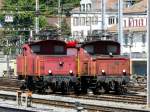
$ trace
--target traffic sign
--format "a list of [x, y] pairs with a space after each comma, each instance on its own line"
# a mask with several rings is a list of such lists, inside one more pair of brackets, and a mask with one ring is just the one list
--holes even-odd
[[5, 22], [13, 22], [13, 16], [11, 15], [5, 15]]

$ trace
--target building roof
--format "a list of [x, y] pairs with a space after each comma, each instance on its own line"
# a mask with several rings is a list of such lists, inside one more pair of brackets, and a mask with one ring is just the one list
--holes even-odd
[[[124, 13], [134, 13], [139, 12], [137, 13], [144, 12], [145, 12], [147, 7], [147, 0], [134, 0], [138, 2], [139, 3], [134, 4], [134, 5], [124, 9]], [[117, 11], [118, 9], [118, 0], [107, 0], [106, 6], [106, 10], [112, 12], [110, 11], [114, 12], [112, 11]], [[101, 9], [101, 0], [91, 0], [92, 2], [92, 9], [93, 13], [95, 11], [100, 11]], [[79, 12], [80, 11], [80, 7], [76, 7], [78, 8], [75, 8], [71, 11], [74, 12]], [[131, 1], [129, 0], [123, 0], [126, 1]]]
[[[58, 17], [56, 16], [54, 17], [48, 17], [47, 20], [48, 24], [52, 26], [58, 26]], [[69, 17], [63, 17], [65, 18], [68, 25], [70, 26], [71, 24], [71, 18]], [[62, 19], [63, 19], [63, 18], [62, 17]]]
[[[117, 11], [117, 6], [118, 0], [107, 0], [106, 6], [106, 10], [109, 11]], [[101, 10], [101, 0], [91, 0], [92, 2], [92, 12], [96, 12]], [[80, 11], [80, 7], [77, 7], [73, 9], [72, 12], [79, 12]]]
[[141, 2], [137, 3], [134, 5], [128, 8], [124, 9], [124, 13], [142, 13], [146, 12], [147, 8], [147, 0], [142, 0]]

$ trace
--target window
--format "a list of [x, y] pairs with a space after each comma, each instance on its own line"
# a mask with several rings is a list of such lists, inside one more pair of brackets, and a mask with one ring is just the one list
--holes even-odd
[[67, 55], [72, 56], [70, 55], [75, 55], [76, 57], [77, 53], [77, 49], [73, 48], [67, 48]]
[[129, 1], [125, 1], [124, 6], [125, 8], [130, 7], [135, 4], [135, 0], [131, 0], [133, 1], [130, 0]]
[[79, 18], [78, 17], [74, 17], [73, 20], [73, 24], [74, 26], [78, 26], [79, 24]]
[[81, 32], [81, 37], [85, 36], [84, 35], [84, 31], [82, 29], [81, 31], [80, 34]]
[[92, 30], [88, 30], [87, 33], [88, 36], [91, 36], [92, 34]]
[[40, 46], [38, 45], [33, 45], [32, 47], [31, 45], [32, 52], [35, 53], [39, 53], [40, 51]]
[[81, 17], [81, 25], [85, 25], [85, 17]]
[[86, 4], [86, 11], [91, 11], [91, 4], [89, 3], [90, 4]]
[[123, 41], [124, 47], [127, 47], [128, 46], [130, 41], [129, 38], [129, 34], [125, 33], [124, 36]]
[[85, 12], [85, 4], [81, 4], [81, 11]]
[[76, 37], [78, 33], [78, 31], [74, 31], [73, 34], [74, 37]]
[[128, 37], [125, 37], [124, 40], [124, 44], [127, 45], [128, 45]]
[[93, 25], [97, 25], [98, 23], [98, 16], [93, 16], [92, 19], [92, 23]]
[[54, 48], [54, 53], [58, 54], [57, 53], [59, 54], [64, 53], [64, 46], [55, 45]]
[[88, 45], [84, 47], [85, 51], [92, 54], [93, 52], [94, 54], [94, 47], [92, 45]]
[[112, 53], [116, 53], [117, 51], [117, 46], [112, 45], [108, 45], [107, 48], [107, 52], [110, 53], [111, 52]]
[[143, 46], [145, 46], [146, 40], [145, 34], [142, 34], [142, 40]]
[[89, 26], [91, 25], [91, 17], [87, 17], [86, 20], [86, 25]]
[[73, 25], [76, 26], [76, 17], [74, 17], [73, 20]]
[[109, 25], [114, 24], [115, 24], [115, 17], [109, 17], [108, 22]]
[[118, 24], [118, 18], [116, 18], [116, 24]]

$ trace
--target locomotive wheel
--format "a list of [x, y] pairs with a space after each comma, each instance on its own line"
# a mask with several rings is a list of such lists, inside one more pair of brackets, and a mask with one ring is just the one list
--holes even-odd
[[108, 84], [104, 82], [98, 82], [95, 89], [93, 91], [94, 94], [106, 94], [104, 93], [108, 94], [110, 90], [109, 84]]
[[121, 85], [120, 87], [121, 89], [121, 94], [126, 94], [127, 93], [127, 89], [125, 88]]
[[123, 88], [120, 86], [119, 86], [116, 91], [116, 95], [117, 94], [121, 95], [124, 94]]
[[89, 89], [85, 86], [82, 87], [82, 92], [83, 94], [87, 94], [87, 90]]
[[104, 82], [103, 84], [102, 82], [102, 89], [106, 90], [105, 91], [104, 93], [108, 94], [110, 90], [109, 84]]
[[51, 86], [52, 93], [55, 93], [56, 91], [56, 82], [52, 82], [50, 88]]
[[81, 95], [81, 84], [79, 80], [77, 80], [76, 84], [75, 82], [74, 90], [75, 94], [79, 95], [80, 93]]
[[103, 87], [102, 87], [100, 82], [97, 82], [96, 86], [97, 87], [93, 89], [93, 93], [96, 95], [103, 93], [104, 93], [104, 91]]
[[101, 94], [104, 94], [105, 92], [105, 90], [103, 86], [100, 87], [98, 92]]
[[115, 84], [115, 93], [121, 95], [125, 94], [126, 92], [127, 94], [127, 89], [122, 86], [122, 85], [117, 82]]
[[62, 94], [69, 94], [69, 83], [68, 83], [64, 81], [62, 81], [61, 86], [61, 90]]
[[47, 95], [48, 94], [53, 92], [51, 87], [49, 86], [47, 86], [45, 91]]

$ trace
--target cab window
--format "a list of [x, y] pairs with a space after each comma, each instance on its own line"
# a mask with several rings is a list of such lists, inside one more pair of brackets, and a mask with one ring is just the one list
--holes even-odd
[[94, 46], [92, 45], [88, 45], [84, 47], [85, 51], [88, 53], [93, 54], [94, 52]]
[[54, 47], [54, 53], [56, 54], [60, 54], [64, 53], [64, 46], [57, 45], [55, 46]]
[[38, 45], [33, 45], [35, 46], [31, 46], [32, 52], [35, 53], [39, 53], [40, 51], [40, 46]]
[[107, 48], [107, 52], [110, 53], [110, 52], [113, 53], [117, 53], [117, 46], [113, 45], [108, 45]]

